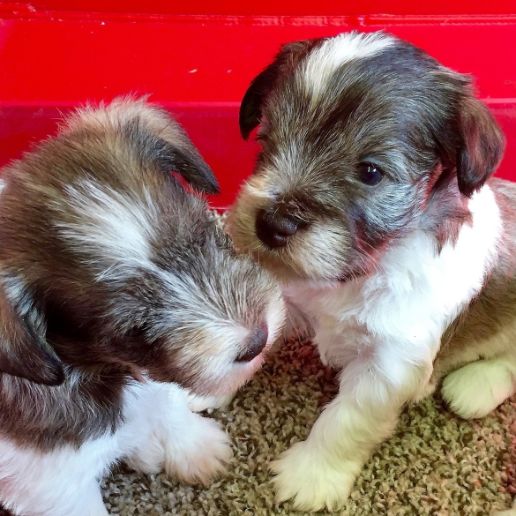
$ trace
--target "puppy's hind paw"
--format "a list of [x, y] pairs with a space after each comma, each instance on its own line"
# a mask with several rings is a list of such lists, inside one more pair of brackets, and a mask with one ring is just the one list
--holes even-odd
[[292, 498], [294, 507], [299, 510], [312, 512], [325, 509], [331, 511], [335, 511], [342, 508], [348, 497], [360, 468], [360, 464], [354, 462], [342, 461], [337, 460], [331, 463], [310, 447], [307, 441], [295, 444], [276, 461], [271, 464], [271, 469], [276, 475], [273, 480], [276, 492], [276, 498], [279, 503]]
[[491, 359], [470, 363], [451, 373], [444, 379], [441, 392], [444, 399], [448, 404], [453, 412], [465, 419], [481, 418], [485, 416], [515, 392], [516, 381], [507, 362], [502, 359]]
[[208, 485], [213, 478], [223, 473], [233, 455], [230, 443], [229, 437], [215, 420], [203, 417], [197, 414], [192, 414], [191, 420], [182, 433], [178, 433], [172, 436], [172, 442], [166, 443], [165, 464], [165, 470], [168, 475], [175, 476], [187, 483]]

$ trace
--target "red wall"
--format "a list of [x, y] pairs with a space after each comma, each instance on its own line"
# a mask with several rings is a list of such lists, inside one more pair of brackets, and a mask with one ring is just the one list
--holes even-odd
[[477, 79], [478, 93], [490, 106], [507, 134], [508, 148], [498, 174], [516, 180], [516, 1], [481, 2], [440, 0], [404, 1], [361, 1], [336, 2], [262, 1], [255, 4], [241, 1], [212, 2], [205, 0], [182, 2], [127, 0], [123, 2], [112, 0], [40, 0], [31, 2], [1, 2], [0, 10], [0, 165], [17, 156], [33, 141], [53, 131], [60, 112], [87, 100], [99, 100], [130, 92], [151, 95], [151, 99], [167, 106], [183, 124], [220, 179], [224, 193], [212, 200], [216, 206], [230, 204], [240, 183], [252, 169], [256, 147], [254, 143], [244, 142], [239, 137], [237, 119], [239, 102], [250, 80], [274, 55], [281, 43], [291, 40], [333, 34], [349, 29], [371, 30], [386, 29], [417, 44], [448, 65]]

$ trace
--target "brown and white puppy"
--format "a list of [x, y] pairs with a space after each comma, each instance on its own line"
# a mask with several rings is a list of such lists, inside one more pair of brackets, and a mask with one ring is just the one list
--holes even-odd
[[469, 78], [447, 69], [415, 46], [382, 33], [346, 33], [333, 38], [296, 42], [284, 46], [274, 62], [255, 78], [244, 97], [240, 114], [240, 126], [244, 138], [257, 126], [262, 148], [254, 174], [243, 188], [228, 223], [236, 244], [283, 279], [288, 300], [302, 309], [313, 320], [316, 343], [323, 361], [341, 369], [339, 395], [323, 411], [306, 441], [294, 445], [273, 466], [279, 500], [293, 498], [297, 508], [308, 510], [340, 507], [346, 499], [361, 468], [376, 446], [391, 434], [404, 404], [428, 394], [437, 380], [447, 374], [441, 391], [453, 410], [465, 418], [483, 417], [516, 390], [516, 184], [489, 179], [503, 154], [503, 135], [487, 108], [474, 97]]
[[218, 187], [214, 176], [180, 127], [164, 112], [141, 101], [117, 100], [105, 108], [81, 110], [67, 120], [61, 131], [3, 171], [0, 198], [0, 503], [17, 514], [60, 516], [106, 514], [98, 482], [114, 462], [124, 459], [143, 472], [165, 471], [187, 481], [205, 482], [221, 471], [232, 454], [228, 438], [216, 422], [189, 411], [186, 389], [200, 395], [226, 395], [248, 380], [263, 361], [263, 353], [281, 327], [283, 312], [281, 293], [272, 278], [247, 258], [235, 256], [228, 240], [211, 219], [205, 201], [185, 190], [171, 173], [176, 172], [200, 192], [215, 192]]

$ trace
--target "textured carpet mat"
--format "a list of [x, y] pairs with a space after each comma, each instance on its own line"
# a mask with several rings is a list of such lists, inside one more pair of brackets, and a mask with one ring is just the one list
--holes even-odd
[[[336, 393], [335, 374], [321, 365], [316, 352], [310, 344], [292, 342], [283, 345], [271, 356], [263, 369], [235, 398], [227, 410], [212, 414], [223, 423], [233, 439], [235, 456], [225, 477], [216, 481], [208, 488], [187, 486], [161, 475], [143, 476], [122, 468], [105, 481], [105, 497], [110, 513], [124, 515], [297, 515], [290, 504], [276, 505], [267, 465], [292, 443], [304, 439], [324, 404]], [[510, 508], [512, 495], [516, 492], [516, 399], [507, 401], [486, 419], [471, 421], [461, 420], [446, 409], [437, 395], [405, 410], [394, 436], [379, 448], [359, 476], [343, 515], [488, 515]]]

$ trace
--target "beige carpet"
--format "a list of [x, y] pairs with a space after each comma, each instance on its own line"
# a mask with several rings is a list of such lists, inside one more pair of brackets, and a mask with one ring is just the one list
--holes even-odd
[[[321, 367], [316, 353], [310, 344], [290, 343], [280, 348], [260, 373], [235, 398], [227, 412], [215, 414], [230, 432], [234, 443], [235, 456], [227, 476], [206, 489], [182, 485], [161, 475], [147, 477], [122, 469], [105, 482], [106, 501], [112, 514], [131, 515], [290, 515], [297, 514], [290, 505], [275, 506], [267, 464], [290, 444], [304, 438], [320, 410], [336, 390], [333, 374]], [[511, 492], [516, 492], [514, 465], [516, 461], [516, 400], [508, 401], [487, 419], [471, 422], [463, 421], [451, 414], [437, 396], [405, 411], [395, 435], [379, 449], [360, 476], [344, 514], [357, 515], [486, 515], [511, 507]]]

